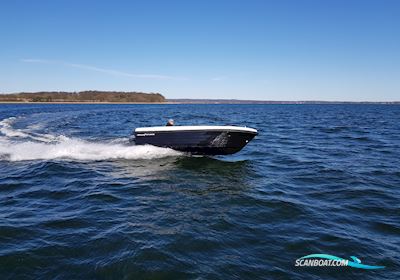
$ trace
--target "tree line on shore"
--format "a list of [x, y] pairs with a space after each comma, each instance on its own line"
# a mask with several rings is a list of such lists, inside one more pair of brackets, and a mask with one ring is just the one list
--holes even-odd
[[0, 94], [0, 101], [7, 102], [100, 102], [131, 103], [141, 102], [145, 103], [150, 102], [165, 102], [165, 97], [158, 93], [129, 92], [111, 91], [101, 91], [92, 90], [88, 91], [72, 92], [54, 91], [32, 92], [9, 93], [7, 94]]

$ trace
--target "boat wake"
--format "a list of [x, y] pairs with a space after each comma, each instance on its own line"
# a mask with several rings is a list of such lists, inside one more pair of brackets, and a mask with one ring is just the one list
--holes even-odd
[[58, 135], [44, 134], [31, 131], [31, 129], [18, 129], [12, 127], [18, 118], [12, 117], [0, 121], [0, 159], [11, 161], [44, 160], [60, 159], [67, 160], [93, 161], [100, 160], [129, 159], [152, 159], [173, 156], [180, 156], [184, 154], [170, 149], [157, 147], [149, 145], [137, 146], [125, 144], [126, 139], [115, 139], [108, 142], [94, 142], [76, 138], [72, 138], [62, 135]]

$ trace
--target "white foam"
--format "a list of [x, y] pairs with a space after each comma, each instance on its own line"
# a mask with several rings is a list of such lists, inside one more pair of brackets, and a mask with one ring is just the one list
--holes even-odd
[[179, 156], [183, 154], [174, 150], [147, 145], [136, 146], [122, 144], [127, 142], [126, 138], [115, 139], [108, 143], [102, 142], [93, 142], [80, 139], [71, 138], [61, 135], [42, 134], [29, 132], [29, 130], [15, 129], [11, 126], [17, 119], [13, 117], [0, 121], [0, 131], [4, 136], [0, 137], [0, 158], [12, 161], [37, 160], [50, 160], [54, 159], [77, 160], [89, 161], [96, 160], [129, 159], [151, 159], [172, 156]]
[[15, 117], [11, 117], [5, 119], [0, 122], [0, 132], [4, 134], [5, 136], [10, 137], [21, 137], [25, 138], [29, 136], [28, 135], [20, 130], [12, 128], [12, 124], [16, 121], [16, 118]]
[[148, 145], [134, 146], [136, 145], [129, 146], [118, 144], [113, 144], [89, 142], [78, 139], [68, 139], [57, 143], [41, 143], [29, 141], [23, 142], [11, 142], [0, 140], [0, 157], [12, 161], [38, 160], [64, 159], [89, 161], [98, 160], [127, 159], [150, 159], [182, 155], [182, 153], [175, 151], [171, 149], [156, 147]]
[[[16, 129], [12, 127], [12, 124], [18, 119], [15, 117], [10, 117], [0, 121], [0, 132], [5, 136], [11, 138], [30, 138], [34, 140], [45, 142], [49, 142], [58, 141], [60, 136], [56, 136], [49, 134], [40, 134], [32, 132], [32, 130], [33, 130], [40, 126], [36, 125], [30, 126], [26, 129], [22, 130], [23, 129]], [[64, 137], [66, 136], [61, 136]]]

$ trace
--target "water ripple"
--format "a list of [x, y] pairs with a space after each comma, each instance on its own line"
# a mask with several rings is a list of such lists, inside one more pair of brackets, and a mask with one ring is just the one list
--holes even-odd
[[[397, 279], [400, 266], [398, 251], [400, 244], [399, 208], [400, 192], [400, 107], [379, 105], [162, 105], [0, 105], [0, 275], [2, 279], [72, 279], [77, 278], [90, 279], [319, 279]], [[235, 124], [255, 127], [261, 132], [245, 149], [236, 155], [215, 157], [192, 157], [164, 149], [131, 147], [126, 143], [133, 127], [164, 124], [166, 118], [174, 118], [178, 124]], [[355, 255], [367, 264], [387, 266], [382, 271], [362, 271], [352, 268], [300, 268], [294, 266], [296, 258], [313, 253], [325, 253], [347, 258]]]

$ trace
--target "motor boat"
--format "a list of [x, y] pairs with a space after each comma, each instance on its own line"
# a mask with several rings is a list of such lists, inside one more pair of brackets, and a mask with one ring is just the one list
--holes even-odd
[[136, 128], [134, 132], [135, 137], [134, 142], [138, 145], [145, 145], [145, 144], [168, 148], [193, 154], [204, 155], [223, 155], [232, 154], [238, 152], [254, 138], [258, 133], [256, 129], [236, 126], [161, 126], [159, 127], [144, 127]]

